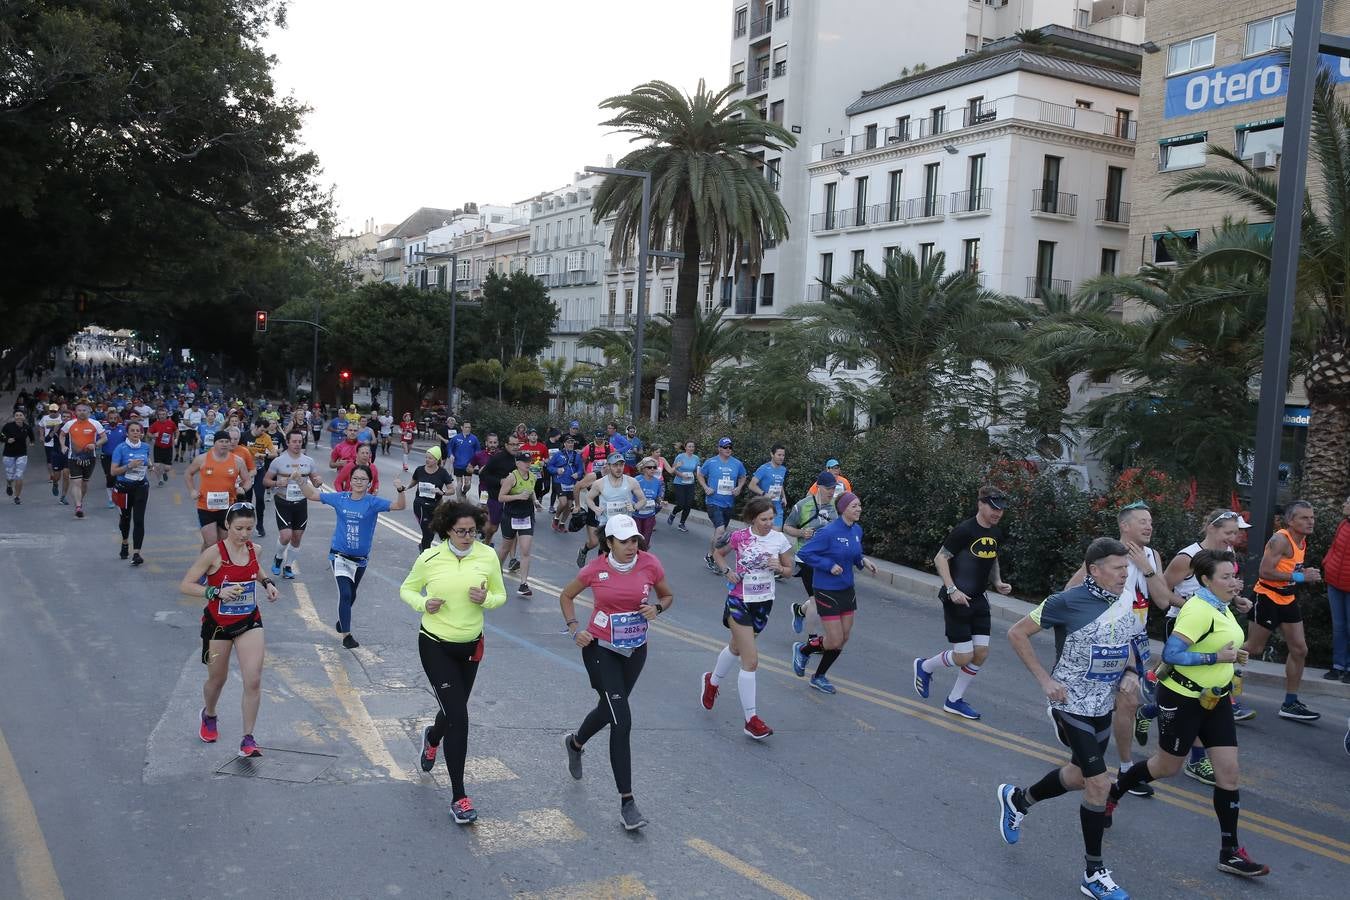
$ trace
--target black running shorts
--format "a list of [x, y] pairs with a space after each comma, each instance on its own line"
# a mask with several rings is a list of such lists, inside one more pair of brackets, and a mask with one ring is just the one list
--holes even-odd
[[1051, 708], [1050, 714], [1059, 742], [1071, 750], [1072, 763], [1080, 769], [1084, 777], [1091, 777], [1105, 773], [1107, 769], [1105, 754], [1112, 735], [1112, 716], [1110, 712], [1100, 716], [1085, 716]]

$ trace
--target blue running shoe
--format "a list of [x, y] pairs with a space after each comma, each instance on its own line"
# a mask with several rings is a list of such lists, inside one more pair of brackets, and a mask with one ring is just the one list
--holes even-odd
[[294, 579], [295, 575], [292, 566], [286, 565], [283, 569], [282, 574], [285, 579]]
[[832, 684], [825, 676], [817, 674], [810, 679], [810, 686], [823, 693], [832, 695], [836, 693], [836, 689]]
[[805, 612], [801, 605], [797, 603], [793, 603], [791, 607], [792, 615], [793, 619], [792, 626], [794, 633], [799, 634], [803, 633], [805, 618]]
[[1016, 787], [1007, 783], [998, 785], [997, 792], [1000, 809], [1000, 827], [1002, 837], [1005, 843], [1011, 845], [1017, 843], [1020, 835], [1020, 827], [1024, 814], [1016, 808], [1013, 802], [1013, 797], [1016, 791]]
[[281, 576], [281, 560], [274, 556], [271, 568], [271, 573], [275, 576]]
[[1097, 900], [1129, 900], [1129, 894], [1117, 885], [1111, 877], [1109, 870], [1102, 868], [1089, 875], [1085, 875], [1080, 884], [1080, 892], [1084, 895]]
[[972, 720], [980, 720], [981, 714], [976, 711], [967, 703], [963, 699], [953, 700], [948, 699], [944, 703], [943, 710], [948, 713], [956, 715]]
[[806, 655], [802, 652], [805, 646], [804, 642], [794, 642], [792, 649], [792, 661], [791, 663], [794, 674], [798, 677], [804, 677], [807, 662]]
[[914, 686], [916, 693], [922, 698], [926, 699], [930, 696], [931, 674], [926, 672], [922, 667], [924, 660], [923, 658], [916, 658], [913, 664], [915, 677]]

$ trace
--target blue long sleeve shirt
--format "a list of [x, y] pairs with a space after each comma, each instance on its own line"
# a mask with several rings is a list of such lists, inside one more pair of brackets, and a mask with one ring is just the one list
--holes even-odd
[[[813, 568], [813, 586], [825, 590], [852, 588], [854, 584], [854, 569], [861, 568], [864, 555], [862, 545], [862, 528], [859, 524], [847, 525], [842, 518], [837, 518], [818, 531], [800, 548], [797, 554], [802, 563]], [[837, 575], [831, 574], [830, 569], [837, 564], [843, 571]]]

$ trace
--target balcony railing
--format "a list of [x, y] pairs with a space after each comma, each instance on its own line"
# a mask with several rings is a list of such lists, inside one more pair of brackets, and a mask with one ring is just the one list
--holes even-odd
[[822, 302], [828, 299], [830, 295], [830, 290], [828, 286], [817, 281], [807, 285], [806, 290], [806, 300], [809, 302]]
[[767, 15], [751, 20], [750, 27], [750, 36], [752, 40], [767, 34], [771, 31], [772, 23], [772, 18]]
[[748, 94], [754, 94], [762, 92], [767, 89], [768, 74], [768, 70], [765, 70], [760, 73], [749, 77], [746, 84], [746, 89]]
[[1130, 141], [1135, 141], [1137, 136], [1137, 121], [1129, 119], [1116, 118], [1106, 118], [1104, 125], [1103, 133], [1108, 136]]
[[588, 284], [595, 284], [598, 280], [598, 274], [593, 270], [575, 270], [553, 273], [547, 276], [538, 276], [552, 287], [557, 287]]
[[841, 219], [838, 211], [827, 211], [825, 212], [812, 214], [810, 221], [810, 230], [814, 232], [833, 230], [841, 226]]
[[1128, 225], [1131, 219], [1131, 204], [1118, 199], [1109, 198], [1097, 200], [1096, 221], [1106, 223]]
[[597, 327], [612, 328], [625, 328], [632, 327], [636, 321], [636, 315], [632, 313], [619, 314], [617, 313], [607, 313], [599, 316]]
[[1077, 195], [1049, 190], [1035, 189], [1033, 193], [1032, 211], [1046, 214], [1076, 217], [1077, 213]]
[[876, 148], [881, 145], [881, 136], [877, 131], [873, 131], [849, 136], [849, 149], [851, 153], [857, 153]]
[[554, 327], [554, 334], [580, 334], [597, 325], [596, 321], [592, 319], [558, 319]]
[[820, 145], [820, 159], [825, 160], [845, 155], [845, 139], [841, 138]]
[[977, 189], [955, 192], [950, 195], [949, 212], [955, 216], [962, 213], [985, 212], [992, 210], [992, 188], [981, 188]]
[[1043, 278], [1035, 275], [1027, 277], [1025, 298], [1041, 298], [1051, 293], [1069, 295], [1072, 290], [1071, 280], [1065, 279]]

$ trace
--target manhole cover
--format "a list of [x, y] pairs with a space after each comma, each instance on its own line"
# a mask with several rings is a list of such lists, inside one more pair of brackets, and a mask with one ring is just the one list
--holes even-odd
[[333, 755], [260, 747], [264, 755], [260, 757], [244, 758], [236, 756], [217, 769], [215, 773], [304, 784], [312, 782], [330, 768], [337, 758]]

